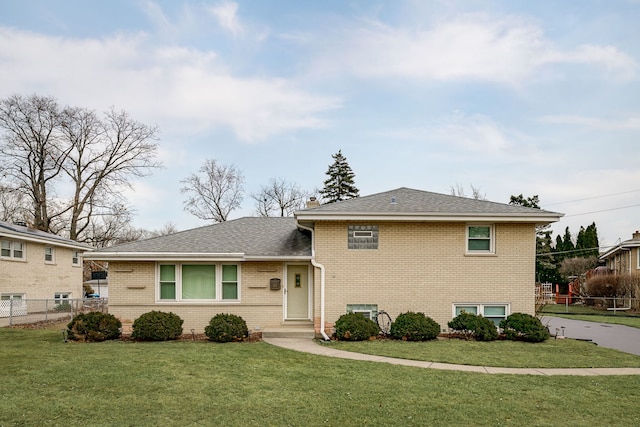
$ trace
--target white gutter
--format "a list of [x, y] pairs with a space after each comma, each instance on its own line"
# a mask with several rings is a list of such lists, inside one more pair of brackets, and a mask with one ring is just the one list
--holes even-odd
[[169, 252], [104, 252], [98, 251], [96, 252], [86, 252], [83, 257], [88, 260], [109, 261], [125, 260], [128, 261], [153, 261], [164, 260], [187, 261], [209, 261], [213, 260], [228, 261], [243, 261], [245, 257], [244, 253], [191, 253]]
[[476, 214], [436, 213], [426, 214], [422, 212], [414, 213], [385, 213], [347, 212], [310, 212], [301, 211], [296, 214], [297, 221], [322, 221], [326, 220], [335, 221], [367, 220], [374, 221], [434, 222], [494, 222], [517, 223], [528, 223], [545, 224], [559, 221], [563, 214], [551, 213], [552, 212], [533, 215], [527, 214], [498, 214], [492, 213], [484, 214], [480, 213]]
[[312, 248], [311, 264], [315, 267], [320, 269], [321, 276], [320, 301], [320, 332], [326, 342], [331, 340], [325, 331], [325, 267], [321, 264], [316, 261], [315, 256], [315, 238], [314, 229], [303, 225], [297, 222], [297, 226], [303, 229], [307, 230], [311, 232]]

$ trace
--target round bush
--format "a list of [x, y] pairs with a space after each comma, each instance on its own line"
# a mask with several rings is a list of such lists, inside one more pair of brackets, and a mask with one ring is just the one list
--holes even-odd
[[116, 317], [108, 313], [96, 312], [89, 312], [76, 315], [67, 326], [67, 332], [68, 338], [72, 340], [92, 342], [99, 342], [107, 340], [116, 339], [120, 337], [122, 324]]
[[216, 315], [210, 320], [209, 325], [205, 327], [205, 333], [210, 340], [217, 342], [223, 342], [240, 341], [249, 335], [247, 324], [242, 317], [232, 314], [226, 314], [222, 313]]
[[335, 336], [338, 340], [351, 341], [362, 341], [367, 340], [374, 336], [378, 335], [379, 330], [375, 322], [367, 318], [366, 319], [362, 313], [348, 313], [341, 316], [335, 323]]
[[500, 326], [504, 331], [506, 338], [510, 340], [522, 340], [528, 342], [541, 342], [550, 338], [550, 333], [538, 318], [524, 313], [513, 313], [500, 322]]
[[425, 341], [434, 339], [440, 334], [440, 325], [431, 318], [426, 316], [422, 313], [407, 312], [399, 315], [398, 316], [391, 326], [390, 335], [395, 338], [410, 341]]
[[178, 315], [171, 312], [152, 311], [143, 314], [134, 321], [132, 327], [132, 333], [131, 337], [138, 340], [147, 341], [158, 341], [175, 340], [182, 334], [183, 330], [182, 326], [183, 321]]
[[473, 338], [479, 341], [490, 341], [498, 339], [498, 332], [494, 323], [490, 320], [483, 317], [483, 316], [463, 311], [448, 323], [449, 328], [450, 328], [456, 332], [461, 333], [468, 339]]

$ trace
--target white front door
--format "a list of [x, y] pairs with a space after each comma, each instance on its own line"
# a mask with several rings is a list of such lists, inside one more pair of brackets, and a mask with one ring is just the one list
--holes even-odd
[[309, 320], [310, 295], [309, 286], [309, 270], [307, 265], [287, 265], [287, 274], [285, 291], [286, 295], [286, 300], [285, 304], [286, 308], [285, 318], [290, 320], [299, 319]]

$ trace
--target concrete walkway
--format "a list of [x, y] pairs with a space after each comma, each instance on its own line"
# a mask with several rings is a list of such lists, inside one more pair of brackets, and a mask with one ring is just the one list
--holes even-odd
[[640, 375], [640, 368], [508, 368], [461, 365], [403, 359], [357, 353], [334, 349], [329, 346], [318, 343], [310, 339], [292, 338], [263, 338], [263, 341], [269, 344], [288, 349], [323, 356], [354, 360], [379, 362], [405, 366], [443, 370], [461, 371], [488, 374], [509, 374], [542, 375], [548, 376], [559, 375], [589, 376], [610, 375]]

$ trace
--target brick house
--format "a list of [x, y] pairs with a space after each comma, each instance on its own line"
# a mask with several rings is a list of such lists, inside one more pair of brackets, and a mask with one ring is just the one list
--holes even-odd
[[[82, 254], [91, 248], [86, 245], [55, 235], [30, 228], [25, 225], [8, 223], [0, 221], [0, 300], [51, 299], [83, 298], [82, 277]], [[0, 317], [8, 316], [4, 310], [0, 310]]]
[[620, 243], [599, 256], [599, 260], [605, 263], [605, 264], [608, 269], [616, 274], [636, 274], [640, 273], [640, 231], [635, 231], [632, 235], [632, 239], [627, 240]]
[[420, 311], [436, 320], [442, 327], [462, 310], [477, 312], [497, 322], [513, 312], [534, 313], [536, 225], [557, 221], [563, 215], [553, 212], [403, 188], [325, 205], [309, 205], [291, 218], [244, 218], [142, 241], [124, 244], [86, 254], [87, 258], [109, 262], [110, 312], [127, 322], [150, 310], [173, 311], [185, 320], [184, 329], [201, 332], [215, 313], [228, 312], [243, 316], [251, 330], [262, 331], [294, 325], [314, 331], [316, 335], [329, 336], [336, 318], [347, 312], [358, 311], [372, 317], [382, 309], [394, 318], [401, 312]]

